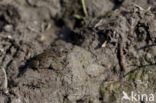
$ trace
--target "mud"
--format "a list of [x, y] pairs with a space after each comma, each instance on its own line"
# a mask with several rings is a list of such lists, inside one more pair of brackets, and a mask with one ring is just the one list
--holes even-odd
[[[123, 102], [128, 103], [133, 102], [127, 100], [121, 101], [123, 91], [129, 94], [133, 91], [144, 94], [151, 93], [155, 93], [156, 89], [155, 83], [156, 75], [155, 77], [156, 43], [156, 4], [155, 0], [85, 0], [87, 11], [87, 15], [84, 14], [80, 0], [0, 0], [0, 65], [5, 68], [7, 74], [8, 86], [8, 93], [5, 92], [6, 87], [4, 87], [5, 79], [2, 69], [0, 69], [0, 103], [119, 103]], [[134, 103], [149, 103], [145, 100], [134, 101]], [[85, 19], [81, 19], [74, 17], [75, 14], [83, 16]]]

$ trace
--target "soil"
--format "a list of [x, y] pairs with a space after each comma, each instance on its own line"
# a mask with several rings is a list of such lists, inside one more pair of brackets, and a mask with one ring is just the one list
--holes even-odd
[[[85, 0], [87, 11], [87, 15], [84, 14], [80, 0], [0, 0], [0, 65], [5, 68], [7, 75], [8, 87], [4, 87], [5, 79], [2, 69], [0, 69], [0, 103], [123, 103], [121, 102], [128, 103], [133, 102], [126, 100], [121, 101], [123, 91], [129, 94], [133, 91], [141, 94], [156, 93], [156, 78], [155, 74], [156, 72], [155, 68], [156, 64], [156, 4], [155, 0]], [[149, 103], [146, 99], [135, 101], [132, 103]], [[75, 14], [83, 16], [84, 19], [74, 17]], [[8, 89], [8, 93], [4, 90]]]

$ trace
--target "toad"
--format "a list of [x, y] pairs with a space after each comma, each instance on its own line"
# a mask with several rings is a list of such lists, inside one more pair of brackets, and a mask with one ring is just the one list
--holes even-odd
[[37, 69], [62, 69], [64, 61], [63, 62], [63, 57], [64, 57], [61, 52], [57, 49], [55, 48], [50, 48], [52, 49], [48, 49], [46, 50], [42, 53], [38, 55], [37, 55], [31, 59], [28, 63], [28, 65], [30, 68]]

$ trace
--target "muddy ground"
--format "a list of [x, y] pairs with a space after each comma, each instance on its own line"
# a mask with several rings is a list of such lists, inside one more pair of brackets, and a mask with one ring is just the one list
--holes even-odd
[[[123, 103], [155, 103], [156, 100], [151, 102], [145, 98], [141, 100], [139, 98], [137, 101], [125, 100], [122, 101], [123, 91], [130, 95], [132, 90], [137, 93], [151, 94], [156, 92], [156, 78], [155, 74], [156, 62], [156, 4], [155, 0], [85, 0], [87, 11], [87, 15], [84, 14], [80, 0], [0, 0], [0, 63], [1, 67], [4, 67], [7, 74], [8, 85], [3, 86], [6, 83], [3, 71], [0, 72], [0, 103]], [[75, 14], [83, 16], [83, 19], [74, 17]]]

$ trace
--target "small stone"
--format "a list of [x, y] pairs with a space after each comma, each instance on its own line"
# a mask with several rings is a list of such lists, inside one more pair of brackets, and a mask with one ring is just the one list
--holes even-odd
[[13, 29], [13, 25], [6, 25], [5, 24], [4, 29], [6, 32], [11, 32]]
[[150, 63], [152, 63], [152, 55], [149, 53], [147, 53], [145, 57], [146, 61]]

